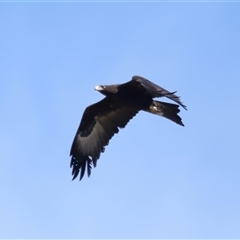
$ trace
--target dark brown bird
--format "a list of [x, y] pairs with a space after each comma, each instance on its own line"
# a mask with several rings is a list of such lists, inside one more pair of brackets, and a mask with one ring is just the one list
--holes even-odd
[[[132, 80], [123, 84], [105, 85], [96, 86], [94, 89], [105, 95], [105, 98], [98, 102], [87, 107], [84, 112], [78, 129], [72, 144], [71, 151], [70, 150], [71, 161], [70, 166], [72, 169], [73, 180], [77, 177], [80, 171], [80, 180], [83, 178], [86, 167], [88, 175], [90, 177], [92, 165], [96, 168], [97, 161], [112, 137], [116, 132], [117, 134], [120, 128], [124, 128], [131, 119], [141, 110], [161, 116], [165, 117], [182, 126], [184, 126], [181, 119], [178, 115], [180, 105], [185, 109], [187, 110], [186, 106], [181, 102], [179, 97], [174, 94], [177, 92], [169, 92], [146, 79], [139, 76], [133, 76]], [[158, 97], [166, 97], [178, 103], [179, 105], [154, 100], [152, 99]]]

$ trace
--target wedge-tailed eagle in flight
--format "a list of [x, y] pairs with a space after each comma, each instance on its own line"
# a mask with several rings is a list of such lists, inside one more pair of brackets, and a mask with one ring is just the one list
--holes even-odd
[[[72, 169], [73, 180], [77, 177], [80, 171], [80, 180], [83, 178], [86, 168], [88, 176], [90, 177], [92, 165], [96, 168], [97, 161], [112, 137], [115, 134], [119, 132], [119, 128], [124, 128], [131, 119], [141, 110], [164, 117], [182, 126], [184, 126], [180, 117], [178, 114], [180, 112], [179, 105], [187, 110], [186, 106], [181, 102], [179, 97], [174, 94], [177, 92], [170, 92], [158, 86], [145, 78], [138, 76], [133, 76], [131, 80], [123, 84], [105, 85], [96, 86], [94, 89], [105, 95], [105, 98], [98, 102], [87, 107], [84, 112], [70, 151], [71, 161], [70, 166]], [[159, 97], [166, 97], [176, 102], [177, 104], [162, 102], [154, 100], [152, 99]]]

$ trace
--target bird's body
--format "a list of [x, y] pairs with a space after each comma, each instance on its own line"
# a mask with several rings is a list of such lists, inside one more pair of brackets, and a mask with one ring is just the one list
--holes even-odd
[[[131, 81], [123, 84], [118, 84], [105, 86], [101, 85], [94, 88], [105, 96], [105, 98], [95, 104], [88, 106], [85, 110], [81, 121], [73, 142], [70, 153], [73, 179], [77, 177], [80, 171], [80, 181], [84, 175], [86, 167], [87, 167], [88, 176], [90, 176], [92, 163], [96, 167], [97, 161], [104, 150], [104, 148], [115, 133], [118, 133], [119, 128], [124, 128], [129, 121], [141, 110], [168, 118], [178, 124], [184, 126], [178, 114], [180, 104], [186, 110], [186, 106], [182, 104], [179, 98], [174, 93], [176, 92], [169, 92], [146, 79], [139, 76], [133, 76]], [[153, 100], [156, 97], [164, 97], [164, 96], [178, 103], [179, 105]]]

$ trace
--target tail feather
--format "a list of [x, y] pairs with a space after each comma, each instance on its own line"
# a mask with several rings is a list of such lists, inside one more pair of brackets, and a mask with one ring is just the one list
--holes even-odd
[[179, 105], [163, 102], [153, 100], [153, 101], [148, 110], [147, 111], [154, 114], [165, 117], [174, 122], [182, 126], [184, 126], [184, 125], [181, 118], [178, 114], [180, 112], [179, 107]]

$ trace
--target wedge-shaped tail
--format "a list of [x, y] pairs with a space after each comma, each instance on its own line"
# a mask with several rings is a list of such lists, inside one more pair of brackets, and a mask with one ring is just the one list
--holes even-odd
[[183, 125], [181, 117], [177, 114], [180, 112], [179, 107], [179, 105], [163, 102], [153, 100], [152, 103], [147, 111], [154, 114], [165, 117], [174, 122], [180, 125], [185, 126]]

